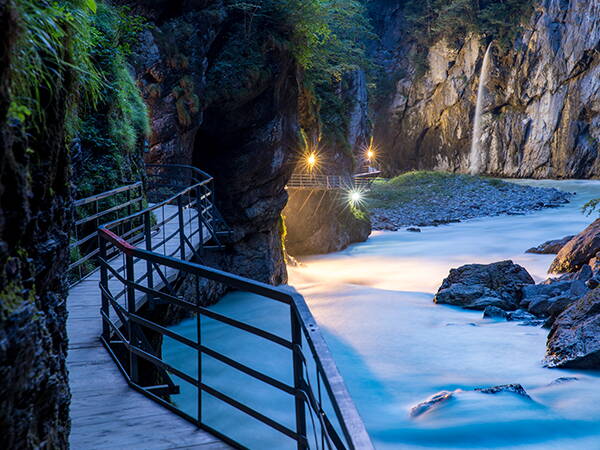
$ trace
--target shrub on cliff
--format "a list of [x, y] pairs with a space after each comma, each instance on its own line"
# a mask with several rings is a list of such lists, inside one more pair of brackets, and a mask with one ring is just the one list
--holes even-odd
[[98, 3], [97, 13], [92, 23], [91, 44], [91, 56], [93, 63], [103, 80], [99, 101], [80, 110], [79, 121], [73, 125], [80, 140], [80, 154], [74, 156], [77, 196], [82, 197], [113, 188], [128, 182], [140, 179], [142, 172], [142, 151], [145, 138], [149, 132], [149, 125], [146, 107], [140, 92], [130, 72], [127, 59], [135, 42], [137, 34], [143, 29], [143, 23], [141, 19], [130, 14], [128, 9], [115, 7], [105, 3]]

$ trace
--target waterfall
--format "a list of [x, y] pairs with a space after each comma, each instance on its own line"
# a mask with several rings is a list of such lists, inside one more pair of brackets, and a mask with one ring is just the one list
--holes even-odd
[[482, 160], [479, 147], [481, 136], [481, 119], [484, 96], [484, 91], [488, 76], [489, 70], [489, 61], [492, 42], [487, 47], [483, 61], [480, 74], [474, 121], [473, 126], [472, 140], [469, 161], [469, 170], [471, 174], [477, 174], [480, 172]]

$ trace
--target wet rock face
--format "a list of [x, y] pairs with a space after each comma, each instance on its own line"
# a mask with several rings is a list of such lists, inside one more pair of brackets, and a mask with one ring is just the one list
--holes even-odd
[[[18, 126], [7, 125], [7, 112], [10, 102], [8, 85], [11, 55], [18, 55], [21, 50], [14, 48], [20, 29], [15, 22], [18, 18], [15, 11], [9, 11], [9, 3], [0, 1], [0, 44], [5, 51], [0, 52], [0, 158], [2, 162], [0, 173], [0, 448], [13, 449], [51, 448], [56, 449], [68, 448], [70, 394], [66, 364], [67, 341], [66, 332], [66, 291], [64, 282], [68, 257], [68, 231], [71, 225], [68, 151], [65, 147], [65, 119], [68, 103], [65, 94], [70, 88], [66, 81], [50, 95], [41, 87], [40, 106], [45, 115], [45, 131], [33, 130], [26, 136]], [[70, 80], [68, 74], [62, 74], [62, 80]]]
[[284, 211], [285, 222], [287, 235], [285, 241], [286, 251], [293, 256], [328, 253], [342, 250], [352, 243], [366, 241], [371, 232], [371, 223], [367, 214], [349, 206], [346, 194], [336, 191], [318, 190], [288, 189], [289, 195], [289, 201]]
[[156, 25], [145, 33], [133, 61], [144, 96], [150, 110], [152, 134], [145, 160], [150, 163], [171, 164], [193, 164], [215, 177], [217, 206], [234, 232], [227, 252], [212, 256], [210, 263], [261, 281], [278, 284], [287, 281], [280, 236], [280, 214], [288, 198], [284, 188], [292, 170], [291, 158], [298, 147], [297, 100], [297, 68], [290, 54], [277, 48], [258, 29], [248, 40], [242, 15], [236, 14], [220, 0], [177, 2], [134, 2], [137, 11], [146, 15]]
[[487, 265], [477, 264], [467, 265], [451, 270], [449, 275], [443, 282], [434, 299], [436, 303], [460, 306], [469, 309], [484, 310], [487, 306], [492, 306], [509, 311], [517, 309], [522, 296], [521, 287], [528, 285], [533, 285], [534, 281], [524, 268], [510, 261], [503, 261]]
[[574, 235], [570, 235], [561, 239], [551, 240], [543, 243], [535, 247], [528, 249], [525, 253], [544, 254], [558, 254], [563, 247], [574, 237]]
[[551, 265], [550, 272], [554, 273], [573, 272], [577, 271], [584, 265], [588, 263], [600, 250], [600, 219], [597, 219], [583, 231], [570, 240], [559, 252], [557, 256]]
[[600, 291], [595, 289], [566, 309], [555, 321], [548, 337], [545, 364], [549, 367], [587, 369], [600, 370]]
[[[493, 46], [488, 82], [484, 91], [481, 148], [482, 173], [512, 177], [559, 178], [565, 177], [582, 178], [600, 175], [600, 55], [597, 50], [600, 34], [600, 19], [595, 2], [584, 0], [537, 0], [535, 11], [511, 49], [505, 51]], [[417, 73], [413, 62], [414, 46], [405, 34], [401, 8], [382, 2], [379, 19], [383, 45], [376, 56], [387, 69], [392, 86], [385, 102], [376, 108], [376, 140], [385, 152], [385, 166], [390, 173], [411, 169], [440, 169], [462, 172], [469, 171], [469, 154], [479, 77], [486, 44], [479, 36], [471, 36], [457, 46], [441, 41], [429, 48], [428, 69], [423, 75]]]

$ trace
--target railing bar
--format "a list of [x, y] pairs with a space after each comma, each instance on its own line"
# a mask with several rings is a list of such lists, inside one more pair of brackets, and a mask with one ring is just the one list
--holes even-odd
[[83, 257], [79, 260], [69, 265], [68, 270], [71, 270], [76, 267], [82, 264], [93, 257], [99, 253], [99, 249], [95, 249], [95, 250], [89, 253]]
[[[164, 225], [170, 222], [176, 217], [178, 216], [178, 213], [176, 213], [171, 216], [165, 219], [163, 213], [163, 221], [156, 224], [155, 223], [155, 227], [161, 227], [162, 229], [163, 225]], [[164, 205], [167, 206], [169, 205]]]
[[89, 240], [94, 237], [97, 237], [97, 233], [95, 230], [94, 232], [77, 241], [70, 243], [69, 247], [70, 249], [73, 248], [78, 247]]
[[110, 197], [119, 193], [134, 189], [142, 186], [142, 182], [139, 181], [132, 184], [124, 186], [119, 187], [105, 192], [87, 197], [86, 198], [74, 201], [73, 205], [76, 207], [84, 206], [95, 201], [101, 200], [105, 198]]
[[170, 372], [187, 382], [197, 387], [198, 387], [198, 383], [196, 379], [190, 376], [176, 368], [136, 346], [130, 343], [129, 346], [130, 351], [140, 357], [152, 363], [158, 367], [168, 372]]
[[289, 305], [292, 302], [291, 295], [270, 285], [212, 268], [191, 262], [178, 260], [178, 259], [137, 248], [133, 248], [131, 251], [141, 258], [147, 258], [153, 262], [187, 272], [196, 274], [214, 281], [221, 282], [233, 287], [267, 297]]
[[145, 319], [140, 316], [136, 314], [129, 314], [130, 320], [134, 321], [154, 331], [158, 332], [192, 348], [198, 350], [198, 346], [197, 343], [164, 327]]
[[212, 396], [228, 404], [245, 413], [269, 426], [295, 440], [302, 443], [306, 446], [307, 442], [305, 437], [298, 434], [288, 428], [269, 418], [250, 407], [203, 383], [201, 383], [200, 388]]
[[152, 251], [165, 244], [176, 236], [179, 232], [178, 228], [177, 230], [167, 237], [162, 241], [159, 242], [153, 246]]
[[293, 348], [290, 341], [268, 332], [236, 320], [214, 312], [203, 307], [199, 307], [203, 315], [213, 319], [258, 336], [278, 344], [289, 349]]
[[131, 204], [142, 199], [142, 197], [134, 199], [102, 211], [96, 214], [86, 217], [75, 222], [74, 226], [79, 226], [86, 223], [90, 222], [104, 216], [108, 214], [119, 210], [131, 205]]
[[200, 350], [209, 356], [242, 372], [289, 394], [295, 396], [297, 391], [292, 387], [280, 381], [259, 372], [220, 353], [205, 346], [201, 345]]

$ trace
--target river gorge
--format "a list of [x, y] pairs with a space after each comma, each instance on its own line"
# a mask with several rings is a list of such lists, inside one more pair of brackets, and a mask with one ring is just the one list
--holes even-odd
[[[337, 399], [317, 380], [333, 379], [358, 431], [359, 450], [372, 448], [355, 404], [377, 449], [436, 448], [599, 449], [600, 445], [600, 221], [581, 212], [583, 205], [600, 197], [600, 0], [0, 0], [0, 303], [0, 449], [125, 448], [163, 449], [198, 448], [287, 448], [278, 430], [301, 446], [324, 448], [316, 433], [324, 417], [347, 423], [330, 404], [320, 411], [314, 396]], [[457, 308], [501, 301], [516, 286], [502, 272], [482, 270], [500, 299], [483, 284], [462, 285], [464, 265], [497, 263], [524, 281], [505, 309], [489, 303], [484, 312]], [[556, 239], [584, 248], [585, 258], [552, 263], [555, 256], [524, 251]], [[548, 369], [543, 364], [549, 329], [559, 365], [579, 364], [589, 370]], [[319, 326], [327, 343], [319, 349], [333, 370], [315, 377], [321, 357], [313, 347], [312, 332], [322, 342]], [[550, 265], [570, 272], [561, 276], [559, 294], [544, 284]], [[264, 329], [283, 337], [276, 346], [249, 334]], [[452, 303], [452, 294], [480, 292], [469, 304]], [[215, 312], [239, 319], [238, 328], [219, 323]], [[260, 375], [283, 390], [277, 396], [258, 382]], [[232, 396], [212, 398], [203, 381]], [[565, 239], [589, 226], [592, 232], [578, 240]], [[226, 357], [213, 357], [203, 338]], [[238, 291], [241, 285], [266, 297]], [[174, 331], [189, 337], [175, 343]], [[264, 413], [255, 415], [239, 401]], [[513, 314], [530, 319], [512, 322]]]
[[[489, 217], [422, 229], [422, 233], [375, 231], [368, 241], [334, 254], [302, 258], [300, 266], [289, 267], [290, 287], [306, 297], [377, 448], [448, 448], [591, 449], [600, 446], [600, 372], [549, 369], [542, 366], [548, 331], [540, 327], [483, 318], [481, 311], [469, 311], [432, 303], [433, 295], [451, 268], [471, 263], [487, 263], [510, 259], [526, 268], [538, 282], [547, 278], [547, 270], [554, 256], [524, 253], [539, 242], [579, 232], [593, 219], [581, 213], [581, 206], [600, 195], [600, 181], [566, 180], [519, 180], [520, 184], [557, 188], [576, 194], [568, 205], [521, 215]], [[218, 311], [285, 336], [287, 319], [283, 308], [254, 295], [233, 292], [213, 307]], [[285, 352], [278, 353], [282, 363], [265, 353], [277, 350], [261, 343], [259, 339], [244, 340], [244, 345], [223, 339], [226, 327], [206, 320], [206, 339], [220, 342], [218, 349], [285, 381], [291, 374], [284, 369]], [[283, 423], [290, 420], [285, 400], [257, 383], [250, 387], [244, 377], [206, 357], [207, 379], [233, 381], [229, 392], [281, 419]], [[450, 400], [414, 418], [410, 410], [440, 392], [451, 393]], [[165, 349], [167, 359], [178, 367], [190, 369], [188, 355], [172, 341]], [[521, 383], [528, 396], [508, 392], [491, 395], [473, 389]], [[258, 446], [251, 421], [242, 421], [238, 430], [240, 438], [250, 446]], [[285, 448], [275, 432], [269, 442], [262, 434], [260, 442], [270, 448]], [[194, 321], [173, 327], [187, 336], [195, 335]], [[196, 401], [184, 393], [174, 400], [193, 407]], [[227, 427], [215, 415], [214, 422]]]

